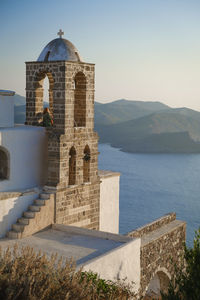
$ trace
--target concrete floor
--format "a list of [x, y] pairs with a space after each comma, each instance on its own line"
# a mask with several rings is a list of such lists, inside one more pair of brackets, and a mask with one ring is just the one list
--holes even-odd
[[83, 228], [80, 231], [80, 233], [76, 233], [68, 231], [63, 231], [50, 228], [39, 232], [31, 236], [21, 239], [16, 240], [16, 239], [13, 240], [5, 238], [6, 239], [0, 239], [0, 246], [2, 249], [11, 246], [11, 247], [16, 243], [21, 247], [25, 246], [29, 246], [37, 251], [41, 250], [43, 252], [47, 254], [47, 256], [51, 256], [51, 254], [56, 253], [64, 258], [73, 258], [76, 262], [77, 265], [82, 264], [107, 252], [122, 245], [125, 242], [123, 242], [105, 237], [105, 238], [97, 236], [93, 235], [87, 235], [87, 229], [85, 233]]

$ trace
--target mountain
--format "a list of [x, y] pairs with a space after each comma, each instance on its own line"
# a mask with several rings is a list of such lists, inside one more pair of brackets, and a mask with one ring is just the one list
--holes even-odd
[[[141, 118], [121, 123], [104, 126], [97, 126], [97, 130], [100, 136], [100, 142], [104, 143], [108, 143], [125, 151], [134, 152], [180, 152], [195, 152], [193, 153], [200, 152], [200, 144], [196, 143], [200, 141], [200, 113], [196, 112], [199, 114], [199, 119], [184, 115], [177, 110], [172, 112], [168, 111], [157, 112]], [[180, 144], [180, 147], [177, 146], [178, 140]], [[176, 146], [175, 145], [174, 140], [176, 140]], [[191, 147], [188, 146], [190, 143]]]
[[97, 125], [102, 124], [100, 125], [105, 125], [114, 124], [134, 119], [145, 116], [157, 111], [160, 111], [169, 109], [169, 107], [159, 102], [154, 102], [134, 101], [122, 99], [109, 103], [103, 104], [96, 102], [95, 103], [95, 124]]
[[166, 132], [189, 132], [190, 136], [196, 141], [200, 141], [200, 116], [198, 120], [178, 113], [165, 111], [151, 114], [147, 116], [125, 122], [114, 124], [103, 126], [105, 125], [97, 126], [97, 128], [102, 142], [109, 142], [109, 139], [112, 135], [112, 140], [117, 142], [124, 141], [128, 138], [131, 139], [135, 139], [147, 136], [151, 134], [158, 134]]
[[[151, 153], [200, 153], [200, 112], [195, 111], [184, 107], [182, 108], [172, 108], [160, 102], [131, 101], [129, 100], [121, 99], [113, 102], [104, 104], [95, 102], [95, 127], [100, 137], [100, 142], [105, 143], [109, 143], [113, 146], [117, 147], [124, 151], [132, 152]], [[25, 98], [15, 94], [15, 123], [24, 123], [25, 119]]]

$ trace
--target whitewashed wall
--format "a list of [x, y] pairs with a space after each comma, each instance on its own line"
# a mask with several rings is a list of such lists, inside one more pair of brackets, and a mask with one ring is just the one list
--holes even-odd
[[35, 190], [35, 191], [24, 192], [23, 194], [18, 196], [14, 194], [18, 194], [16, 193], [10, 193], [10, 198], [5, 197], [7, 196], [5, 195], [9, 193], [0, 193], [1, 198], [0, 199], [0, 238], [5, 237], [6, 233], [11, 229], [12, 224], [16, 223], [17, 219], [21, 217], [22, 217], [22, 213], [27, 210], [28, 206], [32, 204], [34, 200], [38, 198], [39, 191]]
[[99, 274], [102, 279], [111, 280], [115, 281], [119, 279], [122, 280], [126, 278], [126, 283], [134, 283], [133, 289], [137, 292], [140, 286], [140, 251], [141, 239], [137, 238], [119, 247], [114, 249], [103, 255], [97, 258], [92, 260], [84, 265], [84, 271], [92, 271]]
[[103, 231], [114, 233], [118, 233], [119, 231], [119, 184], [120, 174], [118, 173], [113, 172], [109, 171], [99, 171], [100, 181], [101, 179], [100, 190], [100, 230]]
[[0, 145], [7, 149], [9, 153], [10, 157], [10, 175], [9, 180], [0, 180], [0, 192], [7, 191], [23, 190], [31, 188], [42, 185], [45, 179], [47, 166], [46, 164], [47, 154], [47, 140], [45, 132], [45, 128], [41, 127], [27, 126], [20, 125], [12, 128], [0, 128]]

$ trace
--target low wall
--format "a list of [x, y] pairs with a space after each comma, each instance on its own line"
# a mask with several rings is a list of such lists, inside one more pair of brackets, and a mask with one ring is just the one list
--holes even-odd
[[[159, 278], [164, 277], [169, 279], [174, 273], [174, 266], [180, 266], [182, 261], [184, 249], [184, 245], [186, 234], [186, 223], [182, 221], [176, 219], [176, 213], [170, 213], [146, 225], [128, 233], [127, 235], [134, 238], [139, 236], [141, 239], [140, 261], [141, 267], [141, 275], [140, 273], [141, 280], [140, 295], [144, 296], [151, 282], [152, 287], [152, 283], [159, 274], [164, 274]], [[163, 286], [163, 282], [159, 282], [159, 286]]]
[[174, 269], [175, 265], [180, 267], [182, 259], [184, 250], [183, 243], [185, 240], [185, 224], [186, 223], [182, 222], [172, 230], [170, 230], [164, 234], [152, 240], [148, 243], [141, 245], [141, 292], [145, 293], [151, 281], [154, 277], [159, 271], [166, 270], [164, 273], [168, 275], [169, 279], [173, 275], [175, 271]]
[[11, 193], [0, 193], [0, 238], [1, 238], [5, 237], [6, 233], [10, 230], [12, 225], [16, 223], [17, 219], [21, 217], [23, 212], [27, 210], [28, 206], [32, 204], [34, 200], [38, 198], [39, 192], [40, 191], [34, 190], [30, 191], [26, 191], [21, 193], [17, 192]]
[[118, 233], [119, 231], [119, 185], [120, 173], [113, 172], [109, 171], [99, 171], [100, 181], [101, 181], [100, 188], [100, 229], [98, 230], [114, 233]]
[[101, 278], [114, 281], [119, 280], [125, 280], [125, 282], [130, 284], [133, 286], [133, 290], [137, 293], [140, 287], [140, 244], [141, 240], [138, 238], [131, 241], [125, 243], [121, 246], [112, 250], [105, 254], [86, 263], [83, 268], [86, 271], [92, 271], [99, 274]]
[[138, 228], [138, 229], [128, 232], [127, 235], [131, 237], [140, 237], [153, 231], [160, 228], [161, 226], [166, 225], [175, 220], [176, 218], [176, 213], [172, 212], [173, 213], [169, 213], [154, 221], [150, 223]]

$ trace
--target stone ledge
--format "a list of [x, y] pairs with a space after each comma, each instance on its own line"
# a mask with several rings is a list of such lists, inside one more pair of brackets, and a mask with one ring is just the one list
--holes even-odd
[[159, 228], [164, 225], [168, 224], [173, 221], [176, 220], [176, 213], [172, 212], [165, 215], [158, 219], [137, 229], [127, 233], [128, 236], [135, 237], [140, 237], [146, 234], [148, 234], [153, 231]]
[[104, 178], [113, 177], [120, 176], [120, 173], [119, 172], [115, 172], [107, 170], [98, 170], [98, 174], [101, 180], [101, 178]]
[[183, 226], [187, 223], [179, 220], [175, 220], [170, 223], [165, 225], [164, 225], [158, 229], [152, 232], [141, 237], [141, 247], [143, 247], [150, 243], [155, 241], [175, 230]]

